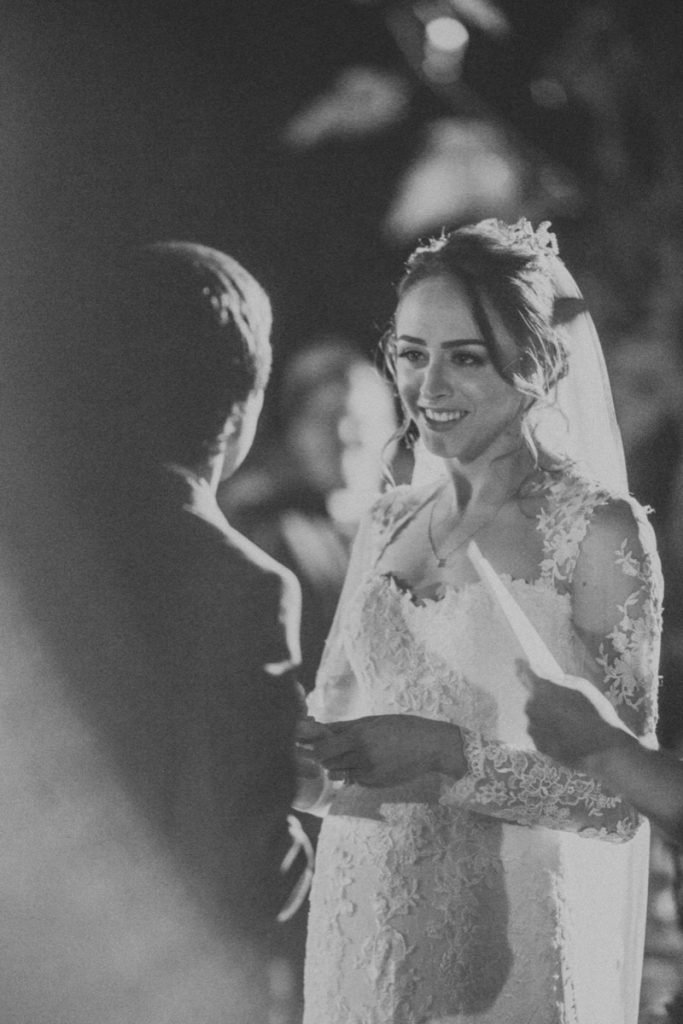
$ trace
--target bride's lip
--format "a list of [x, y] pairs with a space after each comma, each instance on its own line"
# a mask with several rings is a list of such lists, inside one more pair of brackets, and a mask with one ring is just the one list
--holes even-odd
[[441, 409], [421, 407], [420, 412], [422, 421], [432, 430], [442, 431], [451, 429], [456, 424], [462, 421], [468, 414], [468, 410], [456, 409]]

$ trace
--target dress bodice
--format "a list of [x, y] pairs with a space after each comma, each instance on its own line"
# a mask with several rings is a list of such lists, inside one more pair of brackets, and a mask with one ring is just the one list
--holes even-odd
[[[515, 658], [523, 656], [510, 630], [483, 585], [475, 581], [458, 590], [446, 587], [441, 598], [418, 600], [389, 574], [369, 572], [349, 603], [345, 625], [347, 657], [358, 681], [359, 697], [367, 714], [408, 713], [452, 722], [513, 744], [530, 746], [523, 706], [527, 695], [515, 672]], [[543, 579], [532, 582], [507, 579], [506, 584], [561, 664], [572, 670], [572, 640], [568, 595], [559, 593]]]

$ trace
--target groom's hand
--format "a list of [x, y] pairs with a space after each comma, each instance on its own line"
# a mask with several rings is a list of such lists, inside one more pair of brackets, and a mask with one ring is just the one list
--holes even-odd
[[606, 722], [588, 699], [581, 693], [537, 676], [526, 663], [520, 661], [517, 665], [517, 675], [531, 693], [525, 707], [529, 722], [528, 731], [538, 750], [558, 761], [570, 766], [580, 765], [583, 760], [591, 755], [627, 741], [626, 734]]

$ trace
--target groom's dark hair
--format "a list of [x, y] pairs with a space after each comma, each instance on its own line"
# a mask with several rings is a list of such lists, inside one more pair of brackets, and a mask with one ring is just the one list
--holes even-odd
[[217, 250], [195, 243], [173, 241], [156, 243], [138, 249], [119, 262], [112, 279], [108, 305], [111, 317], [106, 332], [116, 331], [118, 399], [137, 420], [141, 435], [151, 443], [159, 459], [193, 466], [221, 447], [223, 427], [235, 404], [243, 401], [253, 392], [266, 387], [271, 367], [270, 333], [272, 322], [270, 302], [263, 288], [235, 259]]

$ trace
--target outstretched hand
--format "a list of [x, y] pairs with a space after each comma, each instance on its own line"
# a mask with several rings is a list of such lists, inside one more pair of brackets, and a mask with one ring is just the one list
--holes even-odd
[[524, 661], [517, 661], [517, 676], [531, 693], [525, 707], [529, 722], [528, 731], [538, 750], [547, 755], [569, 766], [575, 766], [591, 755], [628, 741], [625, 733], [606, 722], [588, 699], [578, 691], [566, 688], [536, 675]]
[[459, 729], [454, 725], [410, 715], [395, 715], [367, 716], [350, 721], [331, 723], [318, 728], [322, 731], [309, 741], [316, 758], [325, 766], [331, 779], [349, 781], [367, 786], [384, 787], [396, 785], [413, 780], [429, 772], [442, 772], [458, 778], [464, 774], [465, 768]]

